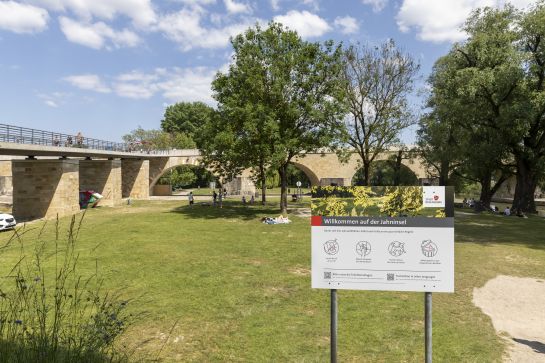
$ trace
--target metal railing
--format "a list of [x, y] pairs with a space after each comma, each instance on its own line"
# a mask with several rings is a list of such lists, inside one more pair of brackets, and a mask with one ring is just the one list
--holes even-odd
[[37, 145], [59, 147], [65, 147], [96, 150], [119, 152], [144, 153], [149, 154], [167, 154], [171, 150], [155, 149], [152, 144], [136, 143], [126, 143], [114, 142], [85, 137], [80, 133], [73, 135], [34, 129], [4, 124], [0, 124], [0, 142], [4, 142], [33, 145]]

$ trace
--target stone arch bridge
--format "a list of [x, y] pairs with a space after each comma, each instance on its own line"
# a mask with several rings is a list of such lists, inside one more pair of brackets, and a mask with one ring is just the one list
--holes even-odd
[[[0, 155], [6, 156], [0, 169], [4, 182], [4, 189], [9, 189], [8, 183], [12, 185], [13, 203], [13, 213], [18, 219], [25, 220], [68, 215], [79, 211], [79, 190], [94, 190], [104, 196], [101, 205], [114, 206], [122, 202], [122, 198], [147, 199], [152, 193], [153, 187], [162, 175], [174, 167], [182, 165], [200, 165], [201, 157], [199, 150], [194, 149], [182, 150], [172, 150], [154, 153], [105, 150], [67, 146], [39, 145], [8, 142], [0, 142]], [[307, 175], [313, 185], [349, 185], [358, 168], [358, 158], [355, 154], [345, 163], [340, 162], [334, 153], [311, 153], [295, 158], [293, 164]], [[246, 172], [234, 182], [232, 191], [242, 193], [248, 192], [253, 186]], [[427, 177], [424, 167], [420, 161], [403, 161], [419, 178], [423, 179]], [[388, 158], [387, 152], [378, 159]]]

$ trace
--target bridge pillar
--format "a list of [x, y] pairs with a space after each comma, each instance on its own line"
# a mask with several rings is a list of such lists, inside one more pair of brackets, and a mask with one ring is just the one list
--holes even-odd
[[122, 199], [122, 191], [121, 160], [81, 160], [79, 163], [79, 186], [80, 190], [92, 190], [104, 196], [99, 205], [108, 206], [114, 206], [120, 204]]
[[126, 159], [121, 159], [122, 187], [122, 197], [128, 197], [136, 199], [149, 199], [149, 178], [150, 168], [148, 160]]
[[17, 220], [28, 220], [44, 218], [60, 217], [76, 213], [80, 210], [79, 203], [79, 161], [65, 159], [63, 160], [12, 160], [13, 194], [13, 213]]
[[321, 177], [319, 186], [328, 186], [332, 185], [341, 186], [351, 186], [352, 180], [352, 178], [332, 177], [328, 178], [322, 178]]

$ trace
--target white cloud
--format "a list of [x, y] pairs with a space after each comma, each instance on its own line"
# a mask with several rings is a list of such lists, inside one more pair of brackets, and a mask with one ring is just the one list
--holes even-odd
[[44, 103], [48, 106], [52, 107], [53, 108], [57, 108], [59, 107], [57, 103], [55, 101], [51, 100], [45, 100]]
[[234, 14], [243, 13], [251, 13], [251, 9], [249, 5], [244, 3], [236, 2], [233, 0], [224, 0], [224, 3], [228, 13]]
[[319, 9], [319, 0], [302, 0], [303, 4], [304, 4], [310, 7], [315, 11], [318, 11]]
[[205, 28], [201, 24], [202, 11], [198, 9], [186, 9], [173, 13], [169, 14], [162, 18], [156, 28], [156, 30], [162, 31], [166, 37], [180, 45], [183, 51], [188, 51], [194, 48], [207, 48], [209, 49], [226, 47], [229, 43], [229, 38], [243, 32], [246, 29], [255, 23], [250, 20], [232, 24], [220, 28], [216, 27]]
[[136, 26], [144, 27], [153, 24], [156, 20], [156, 14], [150, 0], [29, 0], [32, 2], [43, 6], [51, 10], [61, 12], [72, 12], [80, 18], [88, 22], [90, 22], [94, 17], [107, 20], [113, 20], [116, 16], [121, 15], [129, 17]]
[[18, 3], [13, 1], [0, 1], [0, 29], [11, 31], [17, 33], [37, 33], [46, 29], [49, 18], [48, 12], [44, 9], [31, 5]]
[[335, 27], [340, 28], [342, 34], [350, 34], [355, 33], [359, 31], [359, 25], [356, 19], [350, 16], [346, 16], [344, 17], [337, 17], [334, 21], [334, 23]]
[[294, 7], [300, 4], [296, 4], [299, 3], [306, 6], [310, 8], [314, 11], [318, 11], [320, 8], [320, 0], [270, 0], [270, 4], [273, 11], [277, 11], [280, 10], [282, 1], [283, 2], [289, 2], [292, 7]]
[[211, 84], [218, 69], [207, 67], [181, 68], [174, 67], [169, 69], [163, 68], [157, 68], [148, 73], [136, 71], [121, 74], [115, 77], [107, 84], [101, 80], [99, 76], [90, 74], [72, 76], [64, 78], [64, 80], [81, 89], [105, 93], [113, 92], [120, 97], [135, 99], [148, 99], [159, 94], [169, 102], [174, 102], [185, 101], [189, 102], [200, 101], [213, 105], [215, 102], [212, 97]]
[[374, 12], [379, 12], [383, 10], [387, 4], [388, 2], [388, 0], [362, 0], [363, 4], [372, 6]]
[[[396, 17], [399, 29], [403, 32], [407, 32], [413, 29], [417, 31], [417, 37], [422, 40], [436, 42], [452, 42], [464, 40], [466, 36], [460, 28], [473, 10], [480, 7], [490, 6], [491, 7], [504, 5], [507, 2], [503, 0], [451, 0], [447, 1], [427, 0], [404, 0]], [[531, 0], [516, 0], [510, 2], [514, 5], [520, 8], [524, 8], [536, 2]]]
[[104, 47], [110, 48], [110, 43], [117, 48], [124, 47], [136, 47], [141, 41], [137, 34], [127, 29], [116, 31], [101, 21], [93, 24], [84, 24], [65, 17], [60, 17], [59, 21], [62, 31], [69, 41], [95, 49], [100, 49]]
[[302, 11], [290, 10], [287, 14], [275, 17], [274, 21], [281, 23], [291, 29], [297, 31], [300, 36], [304, 38], [315, 37], [321, 36], [332, 29], [326, 21], [317, 15], [306, 11]]
[[216, 104], [212, 97], [211, 85], [216, 73], [215, 69], [204, 67], [197, 67], [188, 69], [175, 69], [165, 81], [158, 84], [163, 93], [163, 97], [173, 102], [184, 101], [190, 102], [201, 101], [211, 105]]
[[271, 7], [274, 11], [278, 11], [280, 8], [280, 3], [279, 5], [280, 0], [270, 0]]
[[83, 74], [81, 75], [75, 75], [63, 78], [63, 80], [68, 82], [74, 86], [81, 89], [85, 90], [89, 90], [101, 93], [111, 93], [111, 88], [105, 85], [98, 75], [90, 74]]
[[57, 108], [62, 105], [66, 103], [66, 99], [71, 96], [69, 93], [57, 92], [46, 94], [48, 93], [40, 93], [37, 95], [39, 99], [41, 99], [44, 103], [46, 105], [53, 108]]

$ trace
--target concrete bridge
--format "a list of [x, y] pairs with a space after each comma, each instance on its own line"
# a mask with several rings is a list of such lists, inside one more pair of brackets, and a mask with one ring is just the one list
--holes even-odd
[[[9, 156], [9, 160], [1, 163], [0, 174], [5, 179], [10, 179], [11, 183], [4, 183], [4, 189], [8, 189], [12, 185], [13, 214], [20, 220], [27, 220], [69, 215], [79, 211], [79, 190], [93, 190], [103, 195], [100, 205], [113, 206], [122, 203], [123, 198], [146, 199], [153, 193], [153, 188], [161, 176], [173, 168], [182, 165], [200, 165], [201, 157], [199, 150], [193, 149], [183, 150], [147, 151], [136, 148], [127, 148], [126, 144], [109, 143], [87, 138], [81, 143], [67, 143], [68, 135], [55, 134], [37, 130], [24, 129], [24, 133], [12, 125], [8, 138], [2, 128], [8, 125], [0, 125], [0, 155]], [[358, 157], [355, 153], [346, 163], [341, 163], [333, 152], [301, 154], [292, 163], [307, 175], [312, 185], [350, 185], [353, 177], [358, 169]], [[230, 192], [243, 194], [256, 192], [247, 171], [229, 185]], [[424, 166], [417, 160], [403, 163], [422, 179], [427, 177]], [[386, 153], [378, 159], [386, 159], [390, 153]], [[13, 134], [17, 134], [17, 139], [13, 139]], [[31, 132], [33, 137], [25, 136]]]

